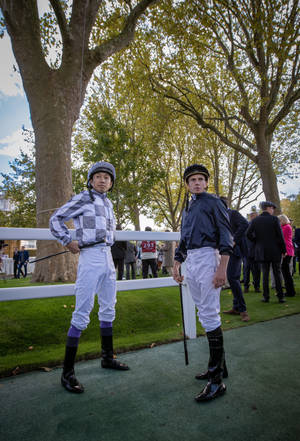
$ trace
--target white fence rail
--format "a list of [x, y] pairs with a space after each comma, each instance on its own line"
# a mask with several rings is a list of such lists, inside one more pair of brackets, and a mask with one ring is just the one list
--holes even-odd
[[[51, 233], [49, 229], [35, 228], [12, 228], [0, 227], [0, 239], [7, 240], [57, 240]], [[174, 232], [131, 231], [116, 231], [115, 236], [116, 240], [137, 240], [137, 241], [141, 240], [178, 241], [180, 237], [180, 233]], [[72, 238], [75, 238], [75, 230], [70, 230]]]
[[[64, 284], [60, 285], [49, 285], [9, 288], [0, 288], [0, 301], [6, 301], [32, 299], [74, 295], [74, 284]], [[24, 240], [55, 240], [49, 229], [19, 228], [2, 228], [0, 230], [0, 239], [5, 240], [15, 239]], [[160, 278], [126, 280], [117, 282], [117, 291], [126, 291], [156, 288], [161, 288], [171, 286], [179, 286], [171, 277], [164, 277]], [[139, 240], [178, 241], [180, 237], [179, 233], [173, 232], [153, 232], [131, 231], [116, 231], [115, 237], [117, 241]], [[183, 304], [186, 332], [189, 338], [196, 338], [196, 325], [195, 306], [188, 289], [187, 284], [182, 285]], [[75, 237], [75, 230], [71, 230], [72, 237]], [[184, 275], [184, 265], [182, 265], [182, 272]]]

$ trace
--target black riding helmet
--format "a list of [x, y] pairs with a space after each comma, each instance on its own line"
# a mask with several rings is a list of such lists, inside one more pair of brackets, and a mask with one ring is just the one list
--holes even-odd
[[187, 182], [189, 177], [196, 174], [200, 174], [204, 175], [206, 181], [208, 181], [208, 179], [210, 176], [210, 175], [206, 167], [201, 164], [194, 164], [187, 167], [184, 172], [183, 178], [186, 184]]

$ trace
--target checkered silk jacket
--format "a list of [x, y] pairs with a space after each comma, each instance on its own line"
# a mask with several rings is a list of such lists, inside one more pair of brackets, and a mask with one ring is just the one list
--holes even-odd
[[115, 221], [112, 204], [105, 194], [101, 194], [92, 189], [95, 201], [92, 201], [88, 191], [83, 191], [79, 194], [74, 196], [65, 204], [56, 211], [50, 218], [50, 230], [54, 237], [64, 246], [71, 242], [72, 238], [70, 232], [64, 223], [72, 219], [76, 230], [76, 239], [80, 246], [104, 240], [108, 246], [112, 245], [114, 241]]

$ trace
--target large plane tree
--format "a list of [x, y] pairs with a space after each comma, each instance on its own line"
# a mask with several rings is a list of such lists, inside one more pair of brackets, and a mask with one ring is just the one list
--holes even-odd
[[[157, 57], [155, 62], [147, 54], [145, 64], [149, 66], [150, 75], [154, 89], [167, 98], [172, 108], [194, 119], [201, 128], [218, 137], [222, 143], [244, 155], [258, 167], [261, 177], [264, 196], [280, 206], [277, 178], [278, 161], [284, 161], [283, 151], [285, 150], [285, 169], [291, 159], [298, 160], [296, 148], [287, 150], [289, 135], [295, 136], [300, 127], [298, 123], [300, 94], [299, 7], [299, 0], [192, 0], [184, 2], [174, 2], [167, 0], [160, 5], [162, 11], [154, 11], [153, 28], [153, 37], [156, 41]], [[285, 142], [279, 142], [280, 131]], [[163, 11], [168, 11], [168, 19]], [[174, 8], [168, 7], [172, 3]]]
[[[35, 136], [36, 172], [37, 227], [48, 227], [49, 218], [55, 209], [67, 201], [72, 195], [71, 153], [71, 139], [73, 126], [79, 115], [88, 84], [96, 67], [100, 65], [112, 55], [128, 46], [133, 40], [138, 19], [155, 0], [130, 1], [80, 0], [67, 1], [61, 0], [49, 0], [50, 10], [40, 18], [37, 0], [0, 0], [0, 5], [4, 20], [4, 25], [11, 39], [12, 47], [21, 75], [25, 92], [29, 103], [31, 118]], [[37, 265], [34, 277], [34, 281], [74, 280], [76, 259], [67, 254]], [[55, 64], [47, 63], [47, 49], [49, 55], [49, 47], [44, 42], [60, 46], [61, 56]], [[54, 242], [43, 242], [38, 244], [38, 256], [57, 251], [59, 245]], [[55, 25], [60, 35], [60, 44], [55, 31]]]

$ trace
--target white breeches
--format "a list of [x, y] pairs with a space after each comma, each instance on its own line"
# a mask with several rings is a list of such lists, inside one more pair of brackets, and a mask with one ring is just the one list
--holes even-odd
[[213, 284], [213, 278], [219, 264], [220, 258], [218, 250], [208, 247], [198, 249], [188, 250], [186, 262], [186, 280], [192, 297], [196, 305], [198, 312], [198, 318], [206, 332], [213, 331], [221, 325], [220, 312], [220, 294], [221, 288], [215, 288]]
[[80, 252], [75, 289], [76, 302], [76, 306], [72, 316], [71, 324], [78, 329], [82, 330], [86, 329], [90, 321], [90, 314], [94, 306], [95, 294], [98, 296], [99, 309], [98, 316], [100, 321], [105, 321], [112, 322], [115, 317], [116, 291], [116, 273], [111, 254], [110, 247], [100, 246], [95, 246], [90, 248], [82, 249]]

